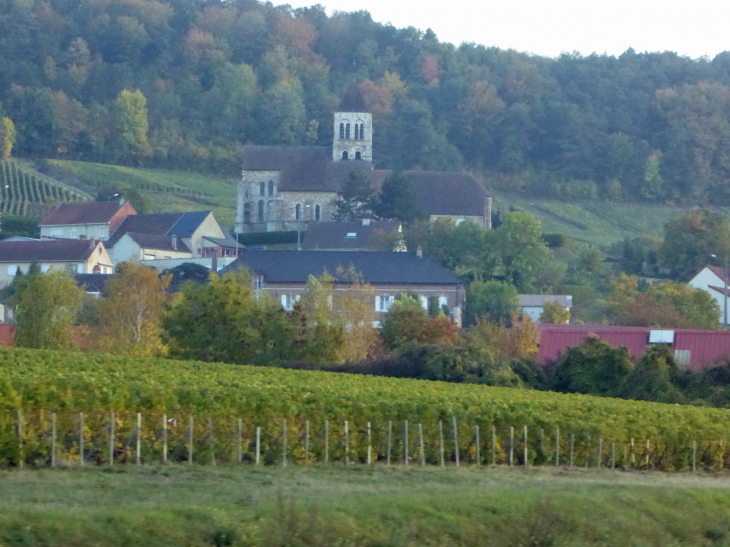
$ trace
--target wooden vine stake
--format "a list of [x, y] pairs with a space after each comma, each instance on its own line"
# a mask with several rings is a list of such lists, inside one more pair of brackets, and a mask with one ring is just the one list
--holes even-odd
[[389, 421], [388, 424], [387, 448], [387, 465], [391, 465], [391, 456], [392, 434], [392, 421]]
[[325, 419], [325, 463], [329, 463], [329, 421]]
[[168, 457], [168, 424], [167, 415], [163, 415], [163, 452], [162, 456], [163, 464], [167, 463]]
[[476, 454], [476, 464], [479, 466], [481, 463], [480, 448], [480, 444], [479, 425], [475, 425], [475, 432]]
[[460, 463], [459, 460], [459, 451], [458, 440], [457, 421], [455, 416], [453, 416], [453, 430], [455, 450], [455, 463], [458, 468]]
[[560, 461], [560, 432], [559, 428], [557, 429], [556, 430], [556, 449], [555, 453], [556, 457], [555, 464], [556, 467], [559, 467]]
[[408, 444], [408, 420], [404, 420], [404, 465], [407, 466], [409, 465]]
[[492, 457], [492, 466], [496, 465], [496, 426], [493, 425], [491, 429], [492, 439], [491, 445]]
[[575, 435], [571, 433], [570, 452], [570, 460], [569, 467], [573, 469], [574, 457], [574, 445]]
[[109, 465], [113, 467], [114, 461], [114, 449], [115, 427], [115, 414], [113, 411], [111, 414], [110, 430], [109, 453]]
[[51, 464], [52, 468], [56, 468], [56, 438], [57, 432], [56, 413], [52, 413], [52, 427], [51, 450]]
[[696, 472], [696, 462], [697, 446], [697, 442], [693, 440], [693, 445], [692, 466], [692, 472]]
[[371, 427], [371, 423], [369, 420], [367, 423], [367, 435], [368, 439], [367, 454], [367, 464], [370, 465], [372, 464], [372, 439], [371, 434], [372, 436]]
[[194, 420], [192, 416], [190, 416], [189, 419], [188, 445], [188, 462], [191, 466], [193, 463], [193, 452], [194, 448], [193, 446], [194, 434], [193, 430], [194, 424]]
[[260, 465], [260, 458], [261, 450], [260, 452], [261, 444], [260, 440], [261, 438], [261, 428], [257, 426], [256, 431], [256, 435], [255, 458], [255, 465]]
[[514, 428], [512, 425], [510, 428], [510, 443], [509, 462], [509, 466], [512, 467], [513, 466], [514, 448]]
[[349, 426], [348, 421], [345, 421], [344, 424], [345, 446], [345, 464], [348, 465], [349, 463]]
[[212, 418], [208, 418], [208, 431], [210, 443], [211, 451], [211, 463], [214, 467], [216, 464], [215, 447]]
[[598, 468], [600, 469], [602, 465], [602, 452], [603, 442], [602, 438], [599, 438], [598, 458]]
[[310, 431], [309, 433], [310, 425], [310, 421], [306, 419], [305, 424], [305, 463], [309, 463], [309, 439]]
[[136, 465], [141, 465], [141, 413], [137, 413], [136, 439]]
[[22, 412], [17, 410], [17, 432], [19, 449], [18, 456], [18, 465], [21, 469], [24, 467], [23, 444], [23, 437], [22, 416]]
[[238, 419], [237, 438], [237, 462], [242, 462], [242, 419], [240, 418]]
[[611, 445], [611, 468], [612, 470], [615, 469], [615, 445], [613, 442]]
[[419, 434], [420, 453], [421, 457], [421, 466], [425, 466], [425, 455], [424, 444], [423, 433], [422, 424], [420, 423], [418, 424]]
[[443, 422], [439, 420], [439, 424], [440, 446], [440, 461], [441, 467], [445, 467], [444, 451], [444, 447], [443, 426]]
[[79, 413], [79, 458], [80, 458], [79, 462], [80, 466], [84, 465], [84, 413]]
[[287, 466], [287, 423], [286, 419], [283, 419], [282, 424], [282, 466], [285, 467]]
[[524, 466], [527, 467], [528, 465], [528, 445], [527, 426], [525, 425], [523, 430], [524, 452]]

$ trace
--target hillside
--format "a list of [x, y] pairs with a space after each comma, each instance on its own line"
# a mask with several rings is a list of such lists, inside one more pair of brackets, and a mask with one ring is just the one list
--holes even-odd
[[61, 202], [82, 201], [93, 200], [92, 196], [80, 189], [71, 185], [63, 183], [40, 173], [27, 164], [12, 160], [0, 160], [0, 198], [2, 202], [0, 210], [4, 215], [37, 217], [43, 214], [48, 205]]
[[208, 174], [158, 169], [146, 169], [77, 161], [57, 160], [40, 161], [43, 171], [57, 179], [93, 194], [104, 188], [112, 187], [116, 184], [123, 184], [136, 188], [150, 199], [153, 211], [180, 212], [211, 209], [224, 226], [232, 227], [235, 215], [236, 187], [238, 178]]

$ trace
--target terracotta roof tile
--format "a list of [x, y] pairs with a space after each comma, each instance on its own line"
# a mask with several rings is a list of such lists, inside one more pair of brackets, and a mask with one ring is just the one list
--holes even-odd
[[117, 213], [123, 206], [118, 201], [102, 202], [62, 203], [57, 205], [43, 218], [38, 225], [42, 226], [85, 224], [100, 224], [109, 223]]

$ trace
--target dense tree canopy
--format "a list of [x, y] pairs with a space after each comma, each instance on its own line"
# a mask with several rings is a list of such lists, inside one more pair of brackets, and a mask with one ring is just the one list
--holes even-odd
[[730, 52], [711, 59], [689, 59], [670, 52], [639, 54], [630, 49], [619, 56], [565, 54], [553, 59], [469, 44], [458, 46], [440, 42], [433, 32], [376, 23], [366, 11], [327, 15], [322, 5], [298, 9], [250, 0], [215, 2], [205, 0], [69, 1], [23, 2], [0, 0], [0, 117], [13, 121], [16, 135], [13, 154], [23, 157], [59, 157], [185, 168], [233, 170], [242, 144], [328, 144], [331, 140], [331, 115], [348, 88], [356, 83], [375, 118], [374, 158], [379, 167], [398, 169], [480, 169], [524, 176], [504, 178], [533, 192], [565, 198], [603, 196], [613, 199], [634, 198], [657, 200], [730, 200], [727, 142], [730, 137]]

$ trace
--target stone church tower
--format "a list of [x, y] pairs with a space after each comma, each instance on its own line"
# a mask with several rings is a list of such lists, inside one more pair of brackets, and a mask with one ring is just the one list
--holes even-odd
[[372, 116], [364, 102], [362, 96], [356, 88], [352, 88], [344, 98], [339, 109], [334, 115], [333, 140], [333, 161], [362, 160], [372, 162], [372, 141], [373, 133]]

